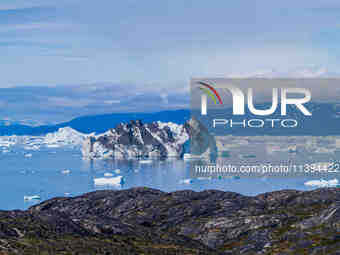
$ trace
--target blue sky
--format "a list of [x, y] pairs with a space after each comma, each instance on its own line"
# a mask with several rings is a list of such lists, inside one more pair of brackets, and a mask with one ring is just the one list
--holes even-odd
[[[34, 118], [50, 122], [50, 114], [44, 110], [60, 106], [63, 110], [54, 116], [59, 120], [90, 113], [134, 110], [132, 106], [116, 102], [122, 98], [131, 98], [146, 94], [154, 98], [155, 106], [163, 103], [162, 107], [181, 107], [188, 103], [187, 94], [190, 77], [219, 76], [277, 73], [318, 76], [330, 73], [339, 73], [340, 41], [340, 2], [336, 0], [304, 0], [296, 1], [242, 0], [236, 1], [170, 0], [159, 1], [153, 0], [144, 1], [132, 0], [117, 1], [107, 0], [96, 1], [82, 0], [0, 0], [0, 89], [0, 101], [2, 118], [8, 117], [13, 119]], [[178, 93], [178, 103], [169, 103], [168, 97], [174, 97]], [[101, 96], [93, 91], [104, 88], [106, 92]], [[41, 101], [33, 100], [30, 93], [41, 97]], [[84, 92], [77, 99], [75, 92], [80, 89]], [[7, 93], [14, 93], [13, 99]], [[117, 105], [109, 104], [110, 100]], [[25, 107], [18, 105], [20, 101]], [[149, 105], [146, 110], [153, 109]], [[17, 95], [18, 102], [14, 102]]]

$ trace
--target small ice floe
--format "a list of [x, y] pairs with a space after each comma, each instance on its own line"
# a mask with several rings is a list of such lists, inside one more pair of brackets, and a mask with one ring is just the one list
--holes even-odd
[[58, 144], [47, 144], [46, 146], [49, 148], [57, 148], [61, 146]]
[[191, 179], [182, 179], [184, 180], [180, 180], [179, 183], [182, 184], [190, 184], [194, 181]]
[[198, 180], [212, 180], [212, 177], [210, 176], [206, 177], [197, 177]]
[[260, 178], [260, 180], [265, 182], [268, 181], [268, 177], [266, 176], [264, 176]]
[[337, 179], [329, 180], [328, 181], [323, 179], [319, 180], [314, 180], [308, 181], [304, 183], [305, 186], [320, 187], [335, 187], [339, 186], [339, 183]]
[[70, 174], [71, 171], [67, 169], [66, 170], [62, 170], [61, 173], [64, 174]]
[[104, 173], [104, 176], [107, 177], [112, 177], [114, 175], [111, 173]]
[[28, 154], [23, 155], [28, 158], [32, 157], [32, 154], [30, 153], [26, 153]]
[[153, 161], [149, 159], [147, 160], [140, 160], [139, 163], [142, 164], [151, 164], [152, 162]]
[[256, 155], [252, 154], [239, 154], [239, 158], [243, 159], [247, 159], [256, 158]]
[[70, 196], [70, 193], [67, 192], [63, 194], [66, 196]]
[[24, 196], [24, 200], [27, 200], [25, 201], [30, 200], [40, 200], [41, 199], [39, 195], [33, 195], [31, 196]]
[[27, 150], [39, 150], [40, 148], [40, 146], [36, 145], [27, 145], [29, 146], [24, 146], [24, 149]]
[[183, 155], [183, 159], [186, 160], [191, 160], [204, 158], [200, 155], [196, 155], [188, 153], [186, 153]]
[[118, 186], [124, 183], [124, 179], [123, 176], [116, 176], [118, 177], [106, 178], [96, 178], [94, 179], [94, 183], [96, 186], [109, 185]]
[[120, 169], [116, 169], [114, 172], [117, 174], [120, 174], [121, 172], [121, 170]]

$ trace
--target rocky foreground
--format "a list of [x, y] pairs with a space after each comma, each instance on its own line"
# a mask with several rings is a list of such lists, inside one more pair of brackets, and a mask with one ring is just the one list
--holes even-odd
[[234, 193], [212, 190], [197, 192], [187, 190], [167, 193], [147, 188], [136, 188], [122, 191], [98, 191], [71, 198], [57, 198], [46, 201], [25, 211], [0, 211], [0, 254], [283, 254], [340, 254], [340, 189], [323, 189], [307, 192], [288, 190], [280, 191], [249, 197]]

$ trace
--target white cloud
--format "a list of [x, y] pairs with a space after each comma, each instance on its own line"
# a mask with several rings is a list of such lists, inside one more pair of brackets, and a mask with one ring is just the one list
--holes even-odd
[[30, 0], [1, 0], [0, 5], [0, 11], [14, 10], [28, 8], [49, 7], [53, 7], [62, 6], [66, 4], [78, 3], [82, 1], [78, 0]]
[[241, 73], [243, 72], [237, 73], [233, 73], [226, 75], [226, 77], [231, 78], [248, 78], [252, 77], [267, 78], [311, 78], [334, 77], [340, 77], [340, 73], [333, 72], [324, 67], [301, 67], [303, 68], [299, 68], [290, 70], [283, 71], [285, 70], [278, 71], [274, 69], [260, 70], [252, 72], [246, 73], [247, 72]]
[[70, 107], [84, 107], [94, 102], [93, 100], [87, 99], [77, 98], [59, 97], [49, 97], [48, 100], [48, 104], [53, 106]]
[[114, 104], [118, 104], [122, 102], [119, 100], [105, 100], [104, 103], [110, 105]]

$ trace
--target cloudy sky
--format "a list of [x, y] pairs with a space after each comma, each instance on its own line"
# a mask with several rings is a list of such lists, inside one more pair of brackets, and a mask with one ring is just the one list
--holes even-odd
[[191, 77], [221, 77], [236, 75], [283, 73], [293, 73], [299, 76], [317, 76], [336, 73], [340, 73], [340, 2], [336, 0], [303, 0], [297, 1], [247, 0], [229, 1], [179, 0], [149, 1], [131, 0], [102, 0], [98, 1], [82, 0], [0, 0], [0, 7], [0, 119], [31, 119], [47, 122], [59, 121], [81, 115], [109, 112], [136, 111], [169, 108], [184, 108], [188, 103], [189, 81]]

